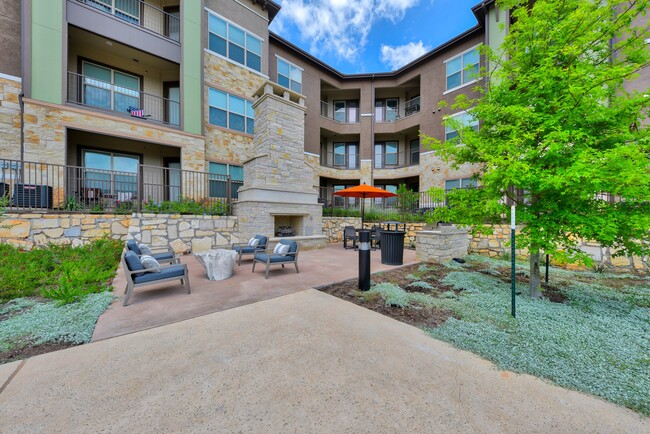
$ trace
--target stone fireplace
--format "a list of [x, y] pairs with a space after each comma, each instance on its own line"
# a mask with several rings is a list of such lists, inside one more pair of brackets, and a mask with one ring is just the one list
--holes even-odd
[[305, 105], [303, 96], [272, 83], [268, 82], [255, 93], [256, 100], [253, 105], [255, 112], [255, 129], [252, 158], [244, 162], [244, 184], [238, 191], [239, 199], [234, 205], [234, 213], [238, 218], [240, 238], [245, 240], [256, 234], [262, 234], [275, 238], [282, 228], [289, 227], [295, 231], [296, 239], [302, 248], [324, 247], [327, 239], [322, 233], [322, 204], [318, 204], [318, 196], [313, 169], [304, 162], [304, 129]]

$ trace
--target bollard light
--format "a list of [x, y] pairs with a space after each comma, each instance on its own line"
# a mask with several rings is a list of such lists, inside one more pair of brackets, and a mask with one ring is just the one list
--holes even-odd
[[359, 291], [368, 291], [370, 288], [370, 242], [371, 238], [369, 230], [361, 230], [359, 233]]

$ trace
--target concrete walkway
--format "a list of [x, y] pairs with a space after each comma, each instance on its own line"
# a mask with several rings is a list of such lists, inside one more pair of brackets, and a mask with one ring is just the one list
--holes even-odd
[[553, 386], [533, 377], [497, 371], [491, 363], [430, 338], [415, 328], [315, 290], [304, 291], [160, 327], [28, 359], [0, 367], [0, 422], [0, 432], [140, 432], [145, 433], [190, 432], [294, 432], [353, 433], [430, 432], [650, 433], [649, 420], [633, 412], [588, 396]]
[[[243, 259], [241, 266], [235, 266], [235, 272], [231, 278], [220, 281], [209, 281], [201, 264], [192, 256], [183, 256], [182, 261], [188, 265], [192, 292], [189, 296], [179, 282], [170, 282], [158, 285], [153, 285], [135, 289], [126, 307], [122, 306], [122, 297], [126, 282], [123, 270], [120, 268], [113, 282], [115, 295], [120, 296], [99, 319], [93, 335], [93, 341], [99, 340], [148, 329], [207, 314], [284, 295], [334, 282], [358, 277], [358, 251], [343, 249], [341, 242], [322, 249], [299, 252], [299, 274], [292, 264], [285, 267], [272, 266], [268, 280], [264, 278], [264, 264], [258, 264], [252, 274], [252, 259]], [[373, 273], [396, 267], [381, 264], [381, 251], [371, 251], [371, 269]], [[417, 263], [414, 250], [404, 250], [404, 264]]]

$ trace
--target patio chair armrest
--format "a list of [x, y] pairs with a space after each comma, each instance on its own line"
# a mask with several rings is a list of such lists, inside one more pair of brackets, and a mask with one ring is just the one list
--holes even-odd
[[175, 254], [174, 250], [170, 247], [169, 246], [167, 247], [159, 247], [153, 248], [151, 249], [153, 254], [158, 253], [173, 253]]
[[241, 242], [239, 243], [232, 243], [231, 248], [233, 251], [235, 247], [244, 247], [249, 246], [248, 242]]

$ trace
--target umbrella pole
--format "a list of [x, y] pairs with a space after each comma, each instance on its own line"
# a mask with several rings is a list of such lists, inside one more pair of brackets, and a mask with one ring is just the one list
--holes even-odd
[[365, 197], [364, 195], [361, 199], [362, 202], [361, 203], [362, 221], [361, 229], [365, 228], [364, 227], [365, 209]]

